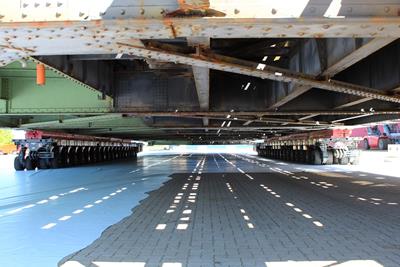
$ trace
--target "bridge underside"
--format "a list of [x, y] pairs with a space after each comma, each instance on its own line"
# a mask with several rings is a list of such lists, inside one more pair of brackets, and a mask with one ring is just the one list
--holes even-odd
[[[142, 140], [159, 140], [176, 142], [203, 143], [239, 142], [273, 135], [396, 119], [400, 117], [400, 40], [400, 21], [392, 11], [400, 9], [400, 4], [387, 5], [372, 3], [360, 9], [355, 8], [353, 1], [343, 1], [336, 18], [323, 17], [335, 1], [304, 5], [296, 18], [292, 17], [293, 9], [284, 9], [281, 17], [273, 17], [281, 11], [268, 1], [256, 1], [258, 5], [238, 3], [235, 10], [221, 1], [205, 1], [208, 5], [189, 6], [181, 1], [169, 1], [177, 6], [168, 6], [170, 12], [156, 13], [153, 6], [109, 6], [100, 21], [66, 16], [44, 23], [29, 21], [29, 11], [23, 11], [20, 24], [6, 15], [0, 16], [0, 44], [0, 71], [0, 126], [28, 129], [40, 129], [92, 135], [124, 137]], [[46, 84], [41, 86], [36, 85], [36, 64], [46, 65]], [[273, 13], [266, 15], [255, 12], [261, 3]], [[348, 15], [350, 5], [354, 13]]]

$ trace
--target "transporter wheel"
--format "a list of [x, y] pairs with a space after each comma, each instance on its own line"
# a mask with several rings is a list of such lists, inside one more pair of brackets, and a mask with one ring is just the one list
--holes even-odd
[[53, 169], [56, 169], [61, 167], [63, 163], [62, 156], [61, 152], [60, 154], [55, 154], [54, 157], [55, 158], [49, 159], [48, 163], [49, 161], [49, 167]]
[[360, 157], [358, 156], [356, 157], [354, 157], [350, 163], [352, 164], [350, 165], [359, 165]]
[[114, 155], [114, 160], [118, 160], [119, 158], [118, 149], [115, 147], [114, 146], [112, 150]]
[[100, 147], [96, 147], [95, 150], [96, 158], [96, 162], [101, 162], [102, 160], [101, 154], [101, 150]]
[[378, 141], [378, 146], [379, 150], [387, 150], [388, 148], [389, 140], [384, 138], [380, 138]]
[[93, 149], [92, 147], [88, 147], [87, 150], [88, 159], [87, 161], [89, 164], [94, 162], [93, 157]]
[[89, 159], [88, 163], [92, 163], [91, 164], [96, 162], [95, 159], [94, 147], [92, 146], [90, 147], [89, 147], [88, 151]]
[[62, 147], [61, 149], [60, 147], [59, 160], [60, 166], [58, 167], [66, 167], [67, 165], [67, 149], [66, 147]]
[[104, 147], [99, 148], [101, 149], [101, 157], [102, 161], [107, 161], [107, 157], [106, 148]]
[[62, 153], [62, 148], [58, 147], [54, 147], [52, 150], [53, 154], [54, 152], [54, 157], [48, 160], [49, 166], [50, 168], [54, 169], [59, 168], [62, 164], [62, 159], [61, 161]]
[[75, 147], [68, 147], [67, 149], [66, 158], [67, 166], [73, 166], [75, 163]]
[[15, 156], [14, 163], [14, 169], [17, 171], [21, 171], [25, 169], [25, 167], [21, 162], [19, 158], [19, 156], [17, 156], [16, 158]]
[[88, 163], [88, 148], [86, 147], [82, 147], [81, 152], [82, 153], [81, 160], [81, 164], [84, 164]]
[[325, 164], [327, 165], [331, 165], [334, 164], [334, 155], [332, 150], [328, 150], [327, 152], [328, 156], [328, 158]]
[[50, 163], [50, 168], [55, 169], [56, 169], [60, 167], [59, 161], [57, 157], [53, 158], [52, 158], [49, 163]]
[[312, 164], [317, 165], [322, 165], [322, 157], [321, 153], [319, 149], [314, 149], [312, 152]]
[[41, 169], [48, 169], [49, 167], [48, 161], [49, 160], [40, 158], [39, 160], [38, 158], [38, 168]]
[[298, 162], [302, 164], [306, 163], [306, 159], [307, 155], [306, 157], [307, 151], [305, 150], [301, 150], [300, 153], [300, 162]]
[[105, 161], [108, 161], [109, 159], [108, 154], [107, 147], [103, 147], [102, 149], [103, 153], [103, 157]]
[[297, 163], [298, 162], [300, 162], [300, 152], [299, 154], [300, 150], [294, 150], [293, 153], [293, 161]]
[[28, 170], [34, 170], [36, 169], [36, 165], [34, 160], [33, 160], [29, 157], [27, 157], [25, 161], [25, 168]]
[[370, 148], [369, 143], [367, 139], [364, 139], [363, 142], [363, 147], [365, 150], [369, 150]]
[[344, 157], [339, 159], [339, 164], [342, 165], [348, 165], [349, 163], [349, 157]]
[[304, 163], [306, 164], [310, 163], [310, 155], [309, 151], [311, 150], [308, 149], [304, 151]]
[[107, 147], [107, 151], [108, 159], [109, 161], [114, 160], [114, 156], [112, 150], [112, 148], [111, 147]]

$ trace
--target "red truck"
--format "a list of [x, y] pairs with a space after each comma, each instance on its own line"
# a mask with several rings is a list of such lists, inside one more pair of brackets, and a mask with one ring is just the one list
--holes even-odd
[[34, 170], [36, 167], [40, 169], [66, 167], [90, 163], [126, 158], [131, 157], [136, 159], [137, 153], [142, 152], [142, 143], [135, 142], [131, 140], [112, 138], [70, 134], [58, 132], [27, 131], [25, 135], [25, 139], [17, 139], [13, 140], [18, 149], [18, 155], [14, 161], [14, 166], [15, 170]]
[[353, 129], [352, 134], [353, 137], [361, 137], [362, 139], [359, 145], [362, 148], [366, 150], [372, 149], [387, 150], [389, 144], [400, 144], [400, 123], [395, 123], [391, 124], [374, 125], [369, 127], [365, 127]]

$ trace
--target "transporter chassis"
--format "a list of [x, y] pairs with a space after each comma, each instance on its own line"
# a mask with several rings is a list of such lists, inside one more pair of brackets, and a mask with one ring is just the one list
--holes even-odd
[[14, 168], [17, 170], [34, 170], [36, 167], [40, 169], [59, 168], [99, 162], [127, 158], [136, 158], [138, 153], [142, 151], [142, 144], [138, 143], [111, 141], [98, 141], [76, 140], [45, 138], [43, 139], [24, 139], [14, 140], [14, 143], [18, 146], [19, 152], [14, 161]]
[[294, 162], [319, 165], [324, 164], [328, 165], [333, 164], [340, 164], [344, 165], [349, 164], [359, 164], [360, 151], [357, 148], [358, 142], [360, 138], [339, 137], [335, 137], [312, 139], [304, 138], [297, 139], [296, 136], [289, 136], [284, 138], [272, 138], [272, 140], [268, 140], [264, 143], [260, 143], [256, 145], [256, 150], [259, 155], [264, 157]]

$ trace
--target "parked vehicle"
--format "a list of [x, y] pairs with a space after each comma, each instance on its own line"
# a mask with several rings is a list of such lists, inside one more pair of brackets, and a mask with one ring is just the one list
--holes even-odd
[[100, 137], [81, 135], [70, 134], [58, 132], [27, 131], [24, 139], [13, 140], [18, 147], [19, 154], [14, 161], [14, 166], [16, 170], [34, 170], [36, 167], [41, 169], [65, 167], [73, 166], [83, 164], [100, 162], [131, 157], [136, 159], [137, 153], [142, 152], [142, 143], [134, 142], [130, 140], [114, 138]]
[[255, 148], [259, 155], [264, 157], [302, 163], [321, 165], [322, 164], [358, 164], [360, 154], [357, 145], [360, 138], [355, 137], [351, 137], [352, 130], [348, 129], [331, 129], [327, 130], [323, 130], [296, 134], [292, 134], [280, 137], [274, 137], [266, 139], [264, 143], [260, 143], [256, 144]]
[[385, 124], [353, 129], [352, 136], [357, 137], [362, 137], [362, 141], [361, 141], [359, 146], [365, 150], [374, 149], [383, 150], [387, 150], [389, 144], [400, 144], [400, 123], [395, 124]]

